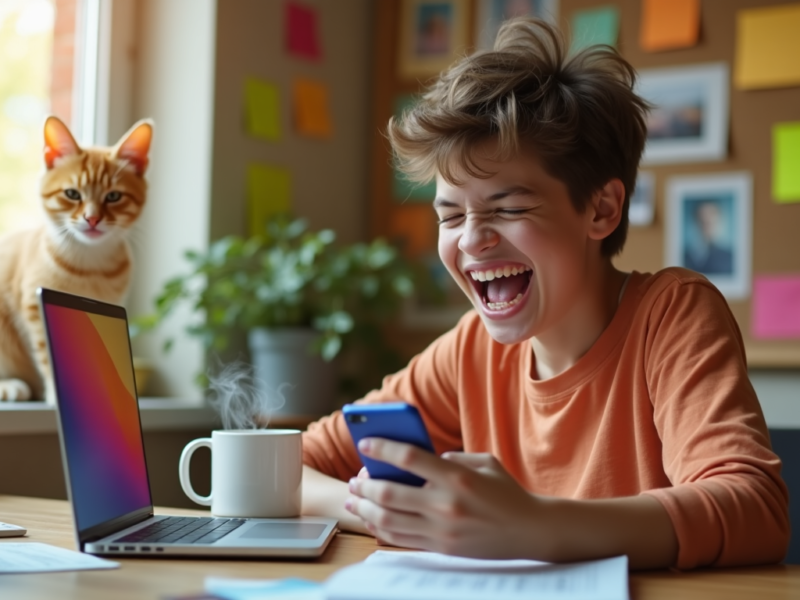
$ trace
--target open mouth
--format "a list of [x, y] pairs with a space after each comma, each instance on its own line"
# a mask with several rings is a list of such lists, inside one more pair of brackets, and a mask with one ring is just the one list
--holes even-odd
[[520, 265], [516, 266], [507, 266], [483, 271], [477, 270], [469, 271], [471, 282], [476, 291], [482, 299], [484, 305], [491, 311], [503, 311], [520, 303], [528, 289], [532, 275], [532, 271], [530, 267]]

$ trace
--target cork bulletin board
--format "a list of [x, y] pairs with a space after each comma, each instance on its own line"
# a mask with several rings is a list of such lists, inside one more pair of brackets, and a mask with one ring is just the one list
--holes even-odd
[[[666, 266], [665, 237], [667, 213], [666, 188], [671, 178], [684, 176], [721, 175], [733, 172], [748, 172], [752, 179], [752, 211], [751, 215], [752, 249], [751, 267], [753, 278], [769, 275], [800, 275], [800, 203], [777, 203], [772, 196], [773, 126], [778, 123], [800, 121], [800, 86], [742, 91], [735, 87], [733, 75], [737, 36], [737, 12], [743, 9], [798, 4], [798, 0], [700, 0], [700, 30], [698, 44], [686, 49], [646, 52], [639, 46], [642, 0], [559, 0], [559, 24], [568, 33], [573, 13], [579, 10], [615, 6], [619, 15], [618, 51], [638, 70], [720, 63], [726, 63], [730, 69], [728, 133], [727, 150], [722, 158], [692, 162], [648, 165], [645, 169], [651, 173], [655, 201], [653, 221], [649, 225], [630, 228], [625, 250], [615, 261], [620, 269], [653, 272]], [[409, 256], [423, 256], [435, 252], [437, 232], [429, 199], [411, 198], [398, 202], [388, 143], [383, 135], [387, 121], [396, 109], [399, 96], [417, 93], [424, 79], [410, 80], [399, 76], [397, 67], [402, 1], [382, 0], [375, 10], [375, 51], [373, 72], [370, 234], [386, 236], [402, 242]], [[800, 367], [800, 339], [758, 339], [752, 332], [752, 294], [738, 299], [729, 299], [729, 304], [744, 336], [750, 367], [773, 368]], [[421, 331], [402, 329], [401, 340], [410, 351], [415, 351], [453, 324], [453, 315], [431, 320]], [[474, 42], [475, 16], [481, 0], [469, 1], [470, 43]], [[455, 314], [464, 307], [456, 305]]]

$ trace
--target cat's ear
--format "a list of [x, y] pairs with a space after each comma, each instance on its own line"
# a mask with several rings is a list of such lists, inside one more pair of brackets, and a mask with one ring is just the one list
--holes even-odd
[[113, 150], [111, 155], [118, 159], [125, 160], [134, 167], [138, 175], [143, 175], [149, 163], [148, 154], [152, 138], [153, 130], [153, 124], [151, 120], [146, 119], [138, 122], [123, 136]]
[[61, 120], [54, 116], [49, 116], [46, 120], [44, 126], [44, 136], [45, 142], [44, 157], [47, 169], [52, 169], [57, 158], [75, 154], [79, 154], [81, 150], [67, 127]]

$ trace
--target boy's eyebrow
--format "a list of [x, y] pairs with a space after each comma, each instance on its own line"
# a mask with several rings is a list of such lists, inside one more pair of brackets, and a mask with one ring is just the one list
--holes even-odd
[[[489, 201], [495, 201], [503, 199], [509, 196], [521, 194], [529, 194], [532, 192], [529, 188], [522, 186], [513, 186], [491, 195], [486, 199]], [[433, 208], [444, 207], [458, 207], [458, 204], [442, 197], [437, 197], [433, 202]]]

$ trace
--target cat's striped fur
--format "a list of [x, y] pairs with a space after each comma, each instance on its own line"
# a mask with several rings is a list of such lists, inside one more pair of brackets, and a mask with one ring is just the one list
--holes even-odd
[[112, 148], [80, 148], [65, 125], [55, 117], [49, 117], [45, 124], [45, 170], [41, 182], [41, 195], [45, 222], [37, 229], [11, 233], [0, 238], [0, 400], [53, 399], [45, 336], [35, 292], [41, 286], [115, 303], [122, 302], [131, 278], [132, 260], [126, 237], [130, 228], [140, 215], [146, 200], [146, 182], [144, 178], [152, 134], [152, 124], [148, 121], [139, 122]]

